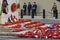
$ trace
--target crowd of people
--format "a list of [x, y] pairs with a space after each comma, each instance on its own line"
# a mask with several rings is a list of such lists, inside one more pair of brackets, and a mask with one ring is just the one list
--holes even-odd
[[[24, 14], [22, 15], [27, 15], [27, 11], [28, 9], [28, 14], [29, 16], [33, 13], [36, 17], [37, 13], [36, 11], [37, 9], [37, 5], [35, 1], [32, 6], [31, 2], [28, 2], [28, 5], [25, 3], [24, 2], [23, 9]], [[58, 17], [58, 12], [56, 3], [53, 3], [53, 5], [51, 11], [53, 11], [53, 17]]]
[[27, 15], [27, 9], [28, 11], [28, 15], [31, 15], [32, 11], [35, 15], [37, 15], [36, 11], [37, 9], [37, 5], [35, 1], [33, 5], [32, 6], [31, 2], [28, 2], [28, 6], [25, 2], [23, 5], [23, 6], [24, 15]]

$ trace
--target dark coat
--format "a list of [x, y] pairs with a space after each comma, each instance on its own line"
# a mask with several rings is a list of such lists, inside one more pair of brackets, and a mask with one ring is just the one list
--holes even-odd
[[28, 10], [31, 10], [32, 9], [32, 5], [30, 4], [28, 4]]
[[37, 4], [34, 4], [33, 7], [34, 10], [38, 9], [37, 8]]
[[27, 6], [28, 5], [23, 5], [23, 9], [26, 10]]

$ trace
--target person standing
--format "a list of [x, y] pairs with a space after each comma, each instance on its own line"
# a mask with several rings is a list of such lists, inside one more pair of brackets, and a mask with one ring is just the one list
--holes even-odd
[[54, 3], [52, 8], [51, 11], [53, 11], [53, 17], [58, 17], [58, 12], [56, 3]]
[[35, 1], [32, 7], [32, 8], [34, 12], [32, 12], [36, 15], [35, 16], [37, 15], [36, 11], [37, 9], [37, 5]]
[[27, 8], [27, 4], [25, 2], [23, 6], [24, 14], [25, 16], [26, 14]]
[[2, 8], [2, 12], [6, 14], [8, 14], [8, 4], [7, 0], [3, 0]]
[[28, 15], [30, 15], [32, 9], [32, 5], [29, 1], [28, 6]]
[[35, 12], [34, 13], [34, 8], [32, 8], [32, 15], [31, 13], [32, 18], [34, 18]]

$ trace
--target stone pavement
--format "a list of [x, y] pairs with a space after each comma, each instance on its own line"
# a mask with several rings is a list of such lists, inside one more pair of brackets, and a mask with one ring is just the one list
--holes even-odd
[[[43, 16], [35, 16], [35, 18], [31, 18], [31, 16], [24, 16], [23, 19], [27, 19], [38, 20], [42, 22], [49, 23], [60, 23], [60, 16], [58, 19], [54, 19], [56, 18], [49, 16], [51, 17], [47, 16], [44, 20], [42, 17]], [[7, 22], [8, 18], [8, 16], [4, 16], [0, 18], [2, 20], [0, 22], [2, 23]], [[20, 17], [21, 16], [17, 17], [20, 18]]]
[[[7, 38], [2, 38], [4, 39], [0, 39], [1, 40], [40, 40], [40, 38], [13, 38], [15, 39]], [[60, 40], [60, 39], [45, 39], [48, 40]], [[44, 40], [43, 38], [42, 40]]]

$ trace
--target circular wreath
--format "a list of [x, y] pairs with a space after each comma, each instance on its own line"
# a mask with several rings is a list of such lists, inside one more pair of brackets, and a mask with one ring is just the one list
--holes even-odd
[[17, 4], [17, 9], [20, 9], [20, 3]]
[[16, 3], [13, 3], [11, 6], [11, 11], [14, 12], [16, 11], [17, 7]]

